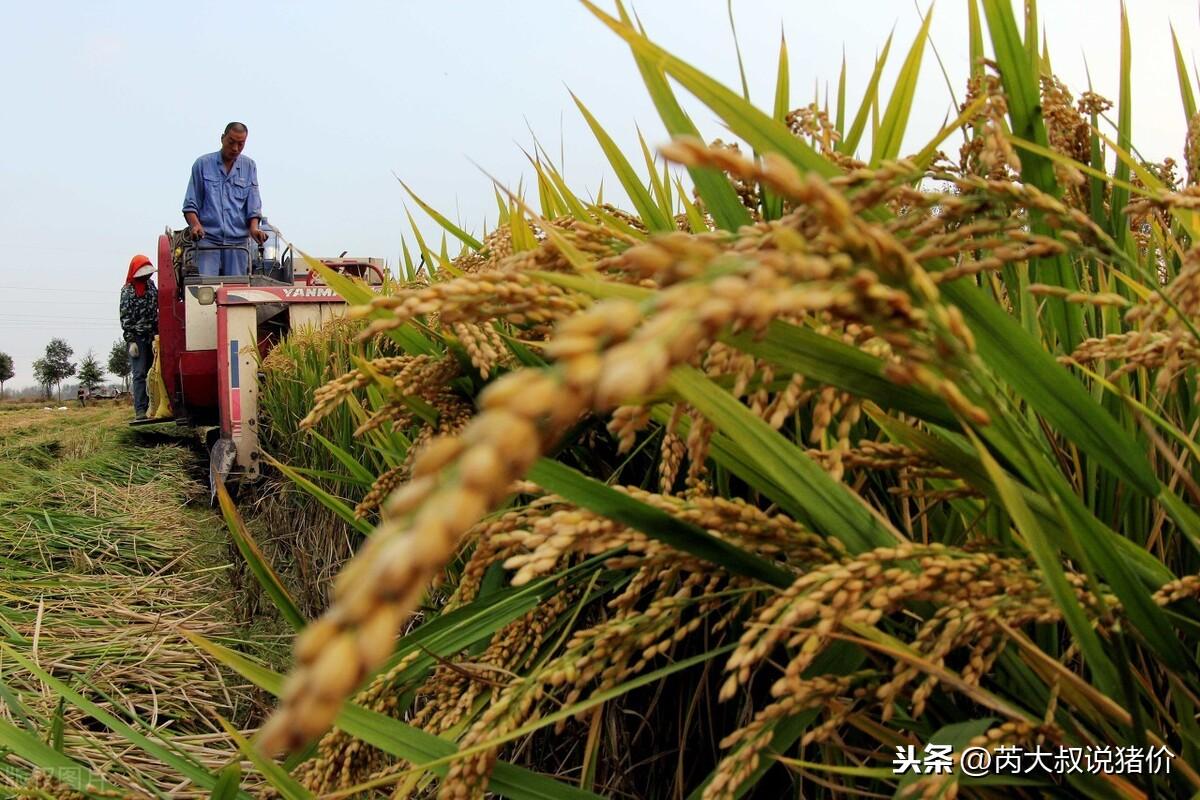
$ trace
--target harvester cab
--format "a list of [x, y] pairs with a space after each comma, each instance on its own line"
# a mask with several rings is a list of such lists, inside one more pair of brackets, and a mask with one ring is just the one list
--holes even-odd
[[[166, 230], [159, 238], [157, 269], [159, 293], [159, 367], [171, 415], [177, 423], [195, 426], [203, 430], [210, 455], [210, 485], [215, 494], [217, 484], [231, 478], [252, 479], [260, 475], [258, 391], [262, 358], [289, 332], [305, 327], [317, 327], [345, 312], [346, 304], [264, 220], [268, 238], [263, 244], [218, 245], [191, 241], [187, 230]], [[337, 258], [319, 260], [329, 268], [379, 287], [384, 281], [386, 268], [382, 259]], [[247, 275], [217, 277], [200, 274], [201, 259], [219, 257], [221, 251], [232, 251], [250, 267]]]

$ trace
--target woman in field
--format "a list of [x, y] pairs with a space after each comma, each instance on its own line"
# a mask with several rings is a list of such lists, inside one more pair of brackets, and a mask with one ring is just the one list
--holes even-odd
[[137, 420], [145, 419], [148, 411], [147, 377], [153, 358], [153, 341], [157, 328], [157, 291], [151, 276], [154, 270], [152, 262], [147, 256], [139, 254], [131, 259], [125, 283], [121, 290], [119, 312], [124, 339], [128, 346], [130, 360], [135, 416]]

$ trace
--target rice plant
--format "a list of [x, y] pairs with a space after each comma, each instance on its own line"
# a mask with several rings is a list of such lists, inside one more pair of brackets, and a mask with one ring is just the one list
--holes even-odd
[[[326, 273], [365, 325], [355, 340], [388, 354], [347, 358], [347, 372], [317, 389], [301, 428], [316, 429], [336, 413], [352, 421], [373, 480], [354, 516], [376, 524], [334, 582], [331, 607], [301, 631], [287, 682], [215, 644], [209, 650], [281, 699], [257, 740], [265, 753], [309, 752], [288, 762], [287, 790], [332, 796], [705, 797], [835, 795], [1173, 797], [1200, 792], [1196, 599], [1199, 592], [1196, 373], [1199, 260], [1193, 248], [1200, 117], [1178, 45], [1180, 95], [1188, 117], [1186, 177], [1174, 162], [1148, 163], [1132, 148], [1128, 25], [1122, 24], [1122, 81], [1115, 104], [1090, 90], [1076, 97], [1055, 75], [1030, 3], [1021, 29], [1006, 0], [969, 2], [972, 73], [958, 119], [914, 152], [904, 133], [926, 46], [927, 18], [888, 97], [878, 85], [885, 55], [853, 115], [842, 79], [836, 109], [791, 104], [785, 47], [774, 105], [768, 112], [654, 44], [618, 5], [615, 17], [583, 0], [596, 19], [627, 43], [672, 140], [658, 153], [689, 176], [694, 193], [645, 148], [643, 176], [579, 101], [635, 210], [581, 199], [547, 158], [535, 158], [539, 207], [497, 186], [500, 225], [479, 240], [420, 203], [464, 248], [453, 260], [419, 246], [431, 271], [387, 297]], [[1047, 770], [969, 778], [956, 760], [969, 747], [996, 757], [1015, 746], [1057, 757], [1079, 750], [1162, 755], [1171, 768]], [[676, 87], [696, 96], [746, 148], [704, 140], [676, 99]], [[953, 770], [896, 774], [898, 753], [950, 745]], [[363, 482], [357, 469], [324, 456], [321, 469]], [[349, 506], [308, 480], [314, 495], [343, 517]], [[956, 158], [940, 149], [961, 138]]]
[[[300, 428], [314, 402], [314, 393], [358, 358], [371, 362], [401, 353], [391, 341], [355, 346], [352, 338], [364, 326], [356, 321], [337, 319], [321, 327], [295, 330], [264, 358], [260, 405], [264, 417], [262, 446], [280, 468], [280, 478], [258, 487], [242, 500], [254, 510], [245, 516], [270, 563], [282, 574], [301, 609], [312, 617], [327, 607], [330, 579], [352, 553], [370, 526], [361, 520], [373, 505], [367, 497], [376, 476], [394, 468], [402, 457], [394, 454], [407, 445], [403, 439], [362, 429], [379, 397], [362, 397], [362, 402], [343, 405], [306, 430]], [[303, 489], [316, 493], [323, 502], [319, 503]]]

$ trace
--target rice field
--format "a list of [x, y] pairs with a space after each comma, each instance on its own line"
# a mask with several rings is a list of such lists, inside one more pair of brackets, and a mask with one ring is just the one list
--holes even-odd
[[[446, 236], [438, 249], [414, 225], [398, 280], [379, 291], [312, 265], [351, 306], [344, 321], [295, 333], [263, 361], [264, 447], [274, 477], [222, 507], [240, 578], [277, 628], [239, 634], [220, 559], [194, 551], [210, 512], [178, 507], [188, 482], [171, 447], [150, 450], [132, 466], [116, 434], [0, 419], [0, 454], [16, 488], [3, 494], [21, 584], [6, 590], [5, 699], [14, 770], [69, 757], [106, 779], [176, 797], [169, 775], [221, 797], [436, 798], [1043, 797], [1120, 798], [1185, 797], [1200, 794], [1200, 489], [1198, 415], [1200, 121], [1186, 59], [1175, 41], [1184, 163], [1135, 149], [1128, 25], [1119, 43], [1124, 77], [1112, 87], [1068, 87], [1058, 79], [1032, 3], [969, 2], [970, 76], [953, 117], [932, 141], [911, 141], [908, 120], [917, 81], [932, 80], [926, 25], [902, 53], [894, 85], [882, 82], [892, 45], [884, 46], [866, 88], [840, 82], [825, 104], [796, 97], [783, 41], [774, 100], [765, 108], [657, 45], [618, 2], [610, 10], [582, 3], [629, 50], [671, 140], [624, 153], [581, 98], [573, 98], [625, 192], [619, 204], [572, 189], [549, 154], [534, 150], [530, 188], [483, 185], [498, 214], [490, 230], [469, 231], [403, 188]], [[686, 91], [719, 123], [703, 133], [677, 100]], [[1051, 760], [1051, 769], [1001, 768], [1017, 750]], [[120, 717], [90, 750], [95, 707]], [[255, 717], [249, 685], [276, 698], [268, 718]], [[137, 492], [158, 485], [162, 503], [147, 517]], [[983, 776], [964, 768], [968, 751], [995, 766]], [[283, 662], [269, 654], [280, 639], [292, 650]], [[112, 660], [102, 637], [123, 643]]]
[[[296, 752], [316, 738], [319, 749], [292, 774], [314, 796], [588, 796], [732, 798], [746, 795], [1186, 796], [1196, 792], [1196, 544], [1193, 217], [1194, 165], [1147, 161], [1132, 148], [1129, 87], [1110, 99], [1061, 84], [1039, 42], [1032, 3], [1022, 29], [1008, 2], [971, 3], [972, 74], [957, 118], [927, 144], [906, 141], [909, 106], [928, 43], [920, 32], [890, 93], [878, 83], [887, 48], [857, 109], [841, 83], [835, 106], [793, 103], [784, 44], [774, 107], [763, 109], [657, 46], [623, 13], [586, 6], [628, 46], [672, 139], [638, 169], [576, 98], [631, 202], [623, 209], [574, 193], [546, 153], [536, 155], [537, 200], [496, 185], [499, 225], [477, 237], [409, 194], [463, 249], [454, 258], [413, 237], [425, 265], [382, 296], [328, 276], [352, 306], [353, 342], [400, 351], [323, 358], [332, 346], [312, 340], [312, 408], [300, 425], [322, 463], [319, 473], [295, 455], [284, 472], [364, 539], [331, 585], [332, 604], [297, 636], [292, 673], [257, 741], [266, 753]], [[932, 746], [994, 754], [1016, 748], [1170, 754], [1171, 770], [972, 777], [957, 769], [896, 773], [897, 754]], [[697, 97], [743, 145], [706, 141], [675, 100], [678, 89]], [[1179, 57], [1180, 101], [1195, 121], [1194, 89]]]

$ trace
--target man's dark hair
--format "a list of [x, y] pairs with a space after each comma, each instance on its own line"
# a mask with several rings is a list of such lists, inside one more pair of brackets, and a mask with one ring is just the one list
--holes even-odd
[[231, 132], [244, 133], [248, 133], [248, 127], [243, 123], [234, 121], [227, 124], [222, 135], [227, 135]]

